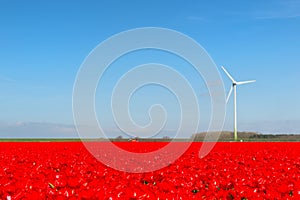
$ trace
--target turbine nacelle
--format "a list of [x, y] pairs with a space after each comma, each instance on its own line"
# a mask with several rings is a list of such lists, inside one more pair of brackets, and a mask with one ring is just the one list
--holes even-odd
[[256, 80], [242, 81], [235, 81], [235, 80], [222, 65], [221, 67], [226, 74], [232, 82], [232, 87], [231, 87], [229, 92], [226, 98], [226, 103], [227, 103], [231, 95], [232, 91], [237, 85], [241, 85], [251, 83], [256, 82]]

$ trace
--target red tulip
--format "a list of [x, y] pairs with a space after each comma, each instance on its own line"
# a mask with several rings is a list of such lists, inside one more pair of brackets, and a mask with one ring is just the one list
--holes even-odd
[[[133, 174], [114, 170], [97, 161], [84, 147], [82, 143], [73, 142], [67, 143], [13, 143], [3, 142], [0, 146], [1, 167], [0, 172], [0, 199], [96, 199], [220, 199], [300, 199], [300, 145], [296, 143], [218, 143], [207, 157], [200, 160], [197, 156], [201, 143], [193, 143], [185, 153], [172, 164], [162, 169], [153, 172]], [[155, 142], [146, 144], [142, 142], [134, 143], [116, 143], [121, 148], [135, 152], [149, 152], [161, 148], [168, 143]], [[111, 158], [112, 155], [105, 155]]]

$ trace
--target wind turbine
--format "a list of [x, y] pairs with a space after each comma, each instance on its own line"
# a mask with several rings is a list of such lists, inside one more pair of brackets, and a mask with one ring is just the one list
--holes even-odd
[[244, 81], [242, 81], [238, 82], [234, 80], [232, 76], [228, 73], [226, 69], [223, 66], [221, 67], [226, 74], [232, 82], [232, 86], [231, 86], [230, 90], [226, 99], [226, 103], [227, 103], [231, 95], [233, 89], [234, 93], [234, 139], [236, 142], [238, 138], [237, 137], [237, 103], [236, 99], [237, 93], [236, 87], [237, 85], [241, 85], [249, 83], [256, 82], [256, 80]]

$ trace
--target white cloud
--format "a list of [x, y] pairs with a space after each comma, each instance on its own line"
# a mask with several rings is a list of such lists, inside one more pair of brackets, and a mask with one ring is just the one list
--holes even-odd
[[255, 19], [282, 19], [295, 18], [300, 17], [300, 1], [291, 1], [287, 0], [281, 1], [274, 1], [267, 4], [267, 7], [262, 7], [255, 10], [250, 13], [251, 17]]
[[229, 11], [229, 10], [223, 12], [226, 16], [230, 16], [235, 18], [239, 20], [239, 19], [262, 20], [284, 19], [299, 18], [300, 16], [300, 1], [296, 0], [295, 1], [291, 0], [276, 0], [274, 1], [256, 1], [252, 3], [252, 6], [246, 9], [242, 10], [233, 10]]
[[206, 18], [198, 16], [188, 16], [187, 19], [193, 21], [203, 22], [207, 22], [210, 21]]
[[[79, 138], [79, 136], [74, 126], [75, 125], [59, 124], [52, 123], [30, 122], [20, 122], [10, 123], [0, 122], [0, 138]], [[266, 134], [300, 134], [300, 120], [282, 120], [280, 121], [270, 121], [248, 122], [250, 123], [240, 122], [238, 125], [239, 131], [251, 131]], [[107, 137], [111, 137], [113, 138], [121, 135], [124, 137], [128, 137], [119, 130], [117, 129], [105, 129], [111, 134]], [[160, 137], [167, 136], [174, 137], [174, 130], [165, 130], [156, 137]], [[227, 124], [223, 130], [231, 130], [231, 125]], [[189, 137], [189, 135], [186, 136]]]
[[278, 121], [263, 121], [247, 123], [240, 123], [239, 126], [239, 130], [244, 131], [251, 131], [258, 132], [266, 134], [300, 134], [300, 120], [280, 120], [282, 121], [276, 120]]
[[1, 122], [0, 125], [0, 137], [3, 138], [74, 138], [78, 137], [77, 133], [74, 126], [73, 125], [59, 124], [50, 123], [34, 122], [25, 122], [7, 123]]
[[9, 77], [0, 75], [0, 81], [9, 82], [15, 82], [17, 81]]

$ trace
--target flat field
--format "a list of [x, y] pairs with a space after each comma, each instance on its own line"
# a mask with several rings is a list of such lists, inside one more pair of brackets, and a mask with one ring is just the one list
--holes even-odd
[[[300, 199], [300, 143], [296, 142], [245, 142], [241, 143], [229, 142], [218, 142], [208, 156], [199, 159], [198, 152], [202, 143], [198, 142], [193, 143], [187, 151], [173, 163], [162, 169], [153, 172], [143, 173], [128, 173], [115, 170], [99, 162], [89, 153], [81, 142], [0, 142], [0, 159], [1, 163], [0, 174], [0, 199], [125, 199], [240, 199]], [[131, 152], [150, 152], [164, 147], [167, 142], [117, 142], [116, 145]], [[105, 148], [106, 142], [98, 143]]]

